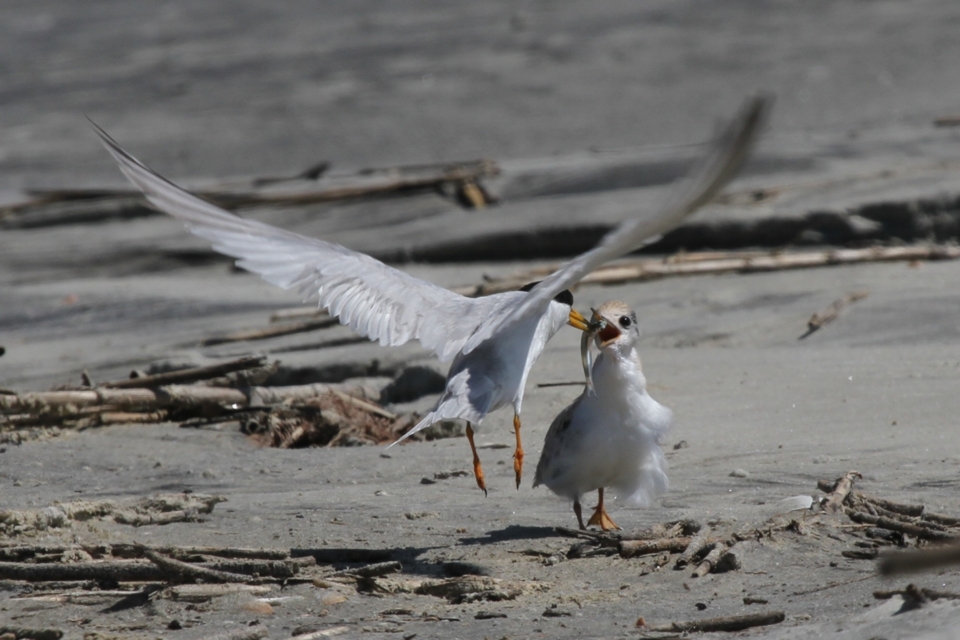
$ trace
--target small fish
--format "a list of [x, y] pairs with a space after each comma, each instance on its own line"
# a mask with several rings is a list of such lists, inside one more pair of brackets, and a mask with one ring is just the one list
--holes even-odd
[[[593, 392], [592, 367], [592, 355], [590, 349], [590, 345], [597, 333], [606, 327], [606, 321], [601, 319], [596, 319], [588, 324], [588, 329], [582, 332], [581, 341], [581, 359], [585, 376], [585, 384], [586, 388], [589, 392]], [[598, 318], [595, 310], [591, 309], [594, 313], [594, 318]]]

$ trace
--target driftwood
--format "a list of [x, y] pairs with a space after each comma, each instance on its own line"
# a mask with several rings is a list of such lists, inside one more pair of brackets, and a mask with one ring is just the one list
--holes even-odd
[[287, 323], [280, 326], [275, 326], [259, 329], [234, 332], [204, 339], [200, 342], [201, 346], [212, 346], [237, 342], [260, 340], [323, 329], [341, 324], [337, 318], [327, 317], [315, 320], [296, 323]]
[[204, 640], [259, 640], [268, 637], [269, 633], [265, 627], [259, 625], [252, 628], [242, 628], [234, 631], [209, 636]]
[[877, 527], [931, 541], [948, 541], [960, 538], [957, 534], [952, 534], [941, 530], [933, 529], [903, 521], [881, 516], [877, 516], [849, 509], [845, 509], [847, 516], [856, 523], [873, 525]]
[[207, 582], [224, 583], [241, 583], [248, 580], [248, 576], [211, 569], [173, 559], [156, 552], [148, 548], [142, 548], [143, 555], [159, 568], [166, 575], [172, 574], [190, 580], [199, 580]]
[[32, 582], [67, 581], [89, 581], [112, 580], [124, 582], [138, 582], [162, 580], [168, 576], [164, 571], [153, 564], [140, 561], [111, 561], [68, 563], [34, 563], [0, 562], [0, 579], [17, 580]]
[[318, 384], [271, 387], [251, 387], [243, 390], [195, 385], [169, 385], [153, 388], [69, 390], [0, 395], [0, 413], [7, 414], [49, 415], [58, 416], [83, 415], [81, 409], [95, 407], [104, 412], [145, 411], [174, 408], [181, 410], [231, 406], [242, 407], [273, 404], [309, 398], [335, 391], [360, 399], [377, 401], [380, 392], [360, 384]]
[[868, 296], [870, 291], [860, 290], [851, 293], [835, 301], [824, 310], [813, 314], [807, 324], [808, 326], [807, 331], [798, 338], [802, 340], [839, 317], [840, 312], [847, 306]]
[[116, 389], [125, 388], [139, 388], [158, 387], [173, 384], [183, 384], [216, 377], [238, 371], [250, 369], [262, 366], [266, 361], [266, 356], [253, 356], [208, 366], [192, 368], [140, 377], [132, 377], [128, 379], [103, 383], [99, 387]]
[[689, 544], [677, 560], [674, 566], [675, 569], [682, 569], [688, 565], [704, 548], [707, 544], [708, 538], [710, 531], [709, 527], [704, 527], [691, 538]]
[[340, 626], [336, 627], [331, 627], [326, 629], [318, 630], [292, 636], [292, 640], [318, 640], [316, 639], [331, 637], [345, 633], [351, 630], [351, 627], [345, 626]]
[[[607, 285], [650, 280], [668, 277], [733, 273], [749, 273], [830, 266], [868, 262], [955, 259], [960, 258], [960, 247], [944, 246], [911, 246], [907, 247], [873, 247], [861, 249], [842, 249], [819, 251], [752, 253], [725, 253], [711, 252], [706, 260], [694, 254], [683, 254], [663, 259], [636, 260], [617, 263], [600, 268], [580, 280], [580, 285], [597, 284]], [[454, 290], [470, 297], [515, 290], [534, 280], [542, 279], [543, 275], [557, 269], [557, 265]]]
[[252, 595], [263, 595], [273, 590], [275, 586], [263, 585], [251, 585], [236, 583], [218, 584], [196, 584], [176, 585], [168, 588], [161, 592], [161, 597], [184, 602], [205, 602], [214, 598], [241, 593], [246, 593]]
[[400, 561], [388, 561], [384, 562], [335, 572], [326, 576], [326, 578], [337, 577], [358, 577], [367, 578], [378, 577], [401, 571], [402, 567]]
[[15, 640], [59, 640], [64, 636], [64, 631], [53, 629], [36, 629], [15, 627], [0, 625], [0, 636], [12, 635]]
[[862, 474], [856, 471], [849, 471], [843, 476], [837, 479], [831, 492], [823, 499], [822, 504], [823, 509], [828, 513], [836, 513], [840, 511], [843, 503], [852, 489], [854, 481], [862, 478]]
[[685, 633], [692, 632], [738, 631], [760, 626], [764, 626], [779, 623], [785, 621], [785, 613], [781, 611], [731, 616], [684, 622], [675, 622], [657, 625], [637, 625], [649, 631]]
[[73, 521], [85, 521], [95, 518], [110, 519], [120, 524], [138, 526], [195, 520], [198, 514], [210, 514], [215, 505], [227, 500], [222, 496], [199, 494], [162, 494], [152, 497], [118, 501], [109, 500], [95, 501], [81, 500], [57, 504], [41, 509], [11, 510], [0, 510], [0, 533], [21, 533], [29, 531], [41, 531], [51, 528], [69, 527]]
[[700, 578], [711, 572], [719, 563], [722, 557], [727, 553], [728, 547], [726, 543], [722, 542], [717, 542], [712, 549], [694, 571], [692, 577]]
[[626, 558], [663, 552], [683, 552], [690, 544], [692, 538], [686, 537], [673, 537], [653, 540], [628, 540], [620, 542], [618, 549], [621, 557]]
[[931, 601], [941, 599], [960, 600], [960, 594], [951, 592], [947, 592], [924, 588], [920, 588], [913, 584], [911, 584], [902, 589], [888, 590], [878, 590], [873, 592], [873, 596], [877, 599], [889, 599], [898, 595], [906, 599], [911, 599], [923, 601], [927, 600]]

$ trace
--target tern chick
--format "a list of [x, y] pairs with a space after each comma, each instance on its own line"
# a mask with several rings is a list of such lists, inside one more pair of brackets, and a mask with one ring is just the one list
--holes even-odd
[[635, 313], [625, 302], [607, 302], [594, 311], [595, 342], [601, 352], [592, 367], [593, 388], [587, 387], [579, 397], [556, 417], [548, 430], [535, 476], [534, 487], [543, 484], [556, 494], [573, 500], [574, 511], [581, 529], [585, 529], [580, 502], [583, 495], [594, 490], [598, 490], [599, 502], [588, 523], [604, 530], [618, 527], [604, 509], [604, 489], [611, 489], [620, 503], [647, 506], [667, 489], [666, 462], [658, 441], [671, 423], [672, 412], [649, 397], [637, 347], [640, 336]]

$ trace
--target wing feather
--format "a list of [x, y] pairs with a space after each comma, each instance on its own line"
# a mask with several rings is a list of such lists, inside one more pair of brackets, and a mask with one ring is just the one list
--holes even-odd
[[470, 352], [493, 335], [507, 329], [522, 318], [541, 313], [555, 295], [577, 283], [586, 275], [604, 263], [635, 250], [678, 225], [683, 219], [710, 201], [735, 175], [751, 151], [762, 127], [772, 102], [769, 97], [759, 96], [750, 100], [714, 142], [709, 150], [669, 192], [664, 202], [654, 211], [644, 216], [627, 220], [603, 237], [595, 248], [573, 259], [542, 281], [498, 325], [480, 327], [465, 345], [464, 352]]
[[315, 299], [320, 306], [362, 335], [385, 345], [399, 345], [415, 338], [445, 361], [454, 357], [491, 311], [503, 303], [497, 296], [475, 299], [465, 297], [391, 267], [371, 257], [335, 244], [289, 232], [258, 221], [242, 218], [186, 192], [136, 160], [95, 124], [91, 123], [127, 178], [159, 209], [182, 221], [190, 232], [209, 241], [216, 251], [237, 259], [237, 265], [260, 275], [264, 280], [285, 289], [295, 288], [307, 301]]

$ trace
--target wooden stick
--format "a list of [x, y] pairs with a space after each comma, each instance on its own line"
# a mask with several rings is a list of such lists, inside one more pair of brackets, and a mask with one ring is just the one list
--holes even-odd
[[391, 420], [396, 420], [399, 416], [386, 410], [379, 406], [332, 388], [331, 393], [341, 400], [372, 414]]
[[951, 592], [940, 591], [924, 588], [919, 588], [915, 585], [911, 584], [904, 589], [886, 590], [878, 590], [873, 592], [873, 596], [877, 599], [889, 599], [898, 595], [908, 598], [915, 598], [917, 594], [928, 600], [946, 599], [955, 600], [960, 600], [960, 594]]
[[[811, 268], [868, 262], [955, 259], [960, 258], [960, 247], [944, 246], [911, 246], [907, 247], [873, 247], [861, 249], [844, 249], [821, 251], [783, 252], [772, 252], [766, 255], [729, 253], [725, 257], [706, 260], [697, 260], [686, 257], [696, 254], [688, 254], [681, 260], [662, 259], [630, 261], [599, 268], [579, 281], [581, 285], [596, 284], [610, 285], [672, 277], [732, 273], [750, 273], [794, 269]], [[470, 296], [482, 296], [500, 292], [517, 290], [537, 277], [533, 272], [501, 280], [495, 280], [477, 285], [455, 288], [456, 292]]]
[[764, 626], [779, 623], [785, 621], [785, 613], [780, 611], [721, 617], [694, 621], [676, 622], [645, 627], [648, 631], [663, 632], [702, 632], [725, 631], [738, 631], [760, 626]]
[[297, 323], [291, 323], [259, 329], [240, 331], [204, 339], [200, 341], [200, 346], [210, 346], [245, 341], [254, 341], [322, 329], [339, 325], [339, 319], [327, 317], [316, 320]]
[[[925, 510], [924, 505], [913, 505], [898, 503], [884, 499], [864, 494], [858, 491], [854, 491], [853, 496], [858, 499], [874, 504], [889, 511], [903, 515], [913, 517], [919, 517], [923, 515]], [[957, 524], [960, 524], [960, 520], [957, 520]]]
[[0, 637], [11, 633], [15, 640], [59, 640], [65, 635], [63, 631], [56, 629], [35, 629], [15, 627], [0, 625]]
[[119, 582], [137, 582], [163, 580], [167, 575], [152, 564], [136, 561], [60, 563], [36, 563], [0, 562], [0, 579], [19, 580], [34, 582], [88, 580], [115, 580]]
[[849, 471], [841, 477], [837, 479], [831, 492], [822, 501], [822, 508], [828, 513], [835, 513], [841, 511], [843, 503], [852, 489], [855, 479], [862, 479], [862, 474], [857, 471]]
[[618, 547], [620, 556], [624, 558], [663, 552], [682, 552], [688, 547], [691, 541], [691, 537], [671, 537], [652, 540], [628, 540], [620, 542]]
[[242, 358], [214, 365], [186, 369], [158, 374], [103, 383], [100, 387], [117, 389], [122, 388], [135, 388], [158, 387], [173, 384], [183, 384], [216, 377], [237, 371], [249, 369], [261, 366], [266, 362], [266, 356], [255, 356]]
[[[177, 547], [173, 546], [151, 546], [150, 549], [159, 553], [182, 560], [190, 557], [207, 556], [240, 559], [283, 560], [290, 557], [289, 551], [280, 549], [224, 547], [194, 546]], [[114, 544], [109, 549], [114, 556], [130, 558], [141, 557], [142, 545], [124, 544]]]
[[714, 547], [694, 571], [692, 577], [702, 578], [716, 567], [721, 558], [728, 552], [728, 545], [724, 542], [717, 542]]
[[142, 554], [166, 574], [174, 574], [182, 577], [217, 583], [241, 583], [247, 581], [248, 576], [210, 569], [172, 559], [154, 551], [148, 548], [142, 548]]
[[694, 536], [690, 538], [690, 543], [677, 560], [674, 566], [675, 569], [680, 570], [687, 566], [693, 559], [706, 546], [710, 532], [710, 527], [702, 527]]
[[822, 311], [814, 313], [808, 321], [807, 326], [807, 331], [797, 339], [804, 339], [839, 317], [840, 312], [847, 306], [868, 296], [870, 291], [864, 290], [860, 290], [848, 294], [842, 298], [835, 301]]
[[386, 562], [378, 563], [352, 569], [348, 569], [332, 573], [324, 577], [351, 576], [363, 577], [365, 578], [378, 577], [403, 570], [400, 561], [388, 561]]
[[252, 628], [242, 628], [234, 631], [209, 636], [203, 640], [260, 640], [269, 636], [268, 629], [260, 624]]
[[879, 516], [875, 516], [847, 508], [846, 513], [851, 520], [858, 523], [871, 525], [923, 539], [934, 541], [949, 541], [957, 539], [959, 536], [901, 521]]

